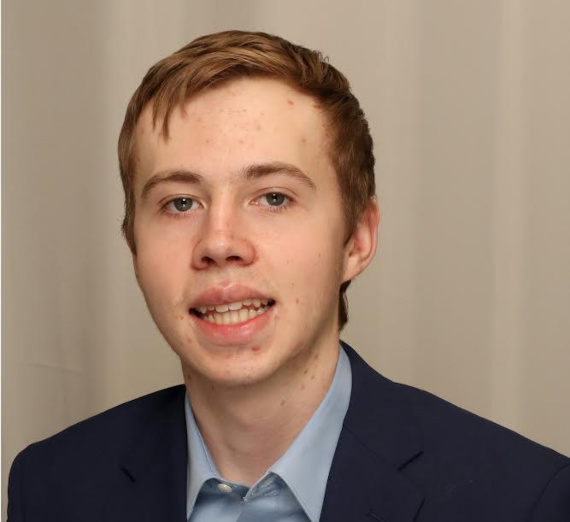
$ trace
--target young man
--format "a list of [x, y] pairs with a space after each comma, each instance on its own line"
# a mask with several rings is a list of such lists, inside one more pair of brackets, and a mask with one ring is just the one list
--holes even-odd
[[388, 522], [503, 521], [567, 522], [570, 518], [570, 460], [418, 390], [389, 382], [370, 369], [349, 346], [339, 343], [339, 332], [348, 318], [344, 296], [348, 283], [368, 266], [375, 252], [379, 212], [374, 195], [374, 160], [367, 122], [344, 77], [316, 53], [270, 35], [231, 31], [197, 39], [150, 70], [130, 102], [118, 144], [126, 207], [124, 229], [139, 284], [155, 323], [181, 360], [185, 386], [168, 389], [118, 407], [26, 449], [15, 461], [10, 478], [9, 521], [309, 521], [352, 522], [377, 519]]

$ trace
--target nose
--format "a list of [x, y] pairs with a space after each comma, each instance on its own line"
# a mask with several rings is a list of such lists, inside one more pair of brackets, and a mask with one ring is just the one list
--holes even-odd
[[231, 213], [222, 209], [210, 208], [206, 213], [192, 257], [192, 264], [195, 269], [201, 270], [210, 268], [215, 266], [222, 267], [230, 265], [239, 266], [246, 266], [254, 262], [255, 254], [253, 245], [246, 235], [245, 228], [235, 213]]

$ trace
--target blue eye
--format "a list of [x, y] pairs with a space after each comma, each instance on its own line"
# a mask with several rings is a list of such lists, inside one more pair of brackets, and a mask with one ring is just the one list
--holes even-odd
[[196, 201], [191, 198], [187, 197], [180, 197], [172, 200], [167, 204], [166, 208], [172, 212], [183, 213], [188, 211], [192, 209], [196, 205]]
[[276, 207], [280, 207], [287, 203], [289, 199], [286, 195], [276, 192], [272, 192], [262, 196], [266, 201], [268, 206]]

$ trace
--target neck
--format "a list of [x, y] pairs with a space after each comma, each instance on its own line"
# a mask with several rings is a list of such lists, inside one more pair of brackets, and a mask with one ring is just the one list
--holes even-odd
[[282, 456], [309, 420], [325, 396], [332, 382], [338, 358], [338, 344], [336, 349], [316, 356], [312, 353], [300, 366], [298, 362], [293, 365], [297, 370], [288, 372], [283, 369], [280, 374], [253, 385], [226, 387], [218, 386], [198, 378], [186, 379], [187, 389], [198, 427], [222, 477], [233, 482], [252, 485]]

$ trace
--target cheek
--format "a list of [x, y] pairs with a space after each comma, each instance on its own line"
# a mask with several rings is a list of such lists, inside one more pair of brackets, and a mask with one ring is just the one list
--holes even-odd
[[282, 248], [279, 262], [281, 275], [278, 276], [295, 303], [302, 307], [308, 306], [313, 307], [317, 304], [325, 304], [336, 297], [341, 282], [342, 268], [342, 251], [334, 241], [323, 241], [323, 238], [312, 234], [308, 237], [298, 237], [296, 241]]
[[164, 240], [155, 242], [145, 241], [141, 241], [137, 246], [137, 257], [136, 264], [139, 283], [144, 294], [147, 299], [151, 298], [156, 299], [170, 293], [183, 286], [180, 280], [185, 272], [183, 268], [187, 263], [178, 252], [176, 246], [170, 242]]

